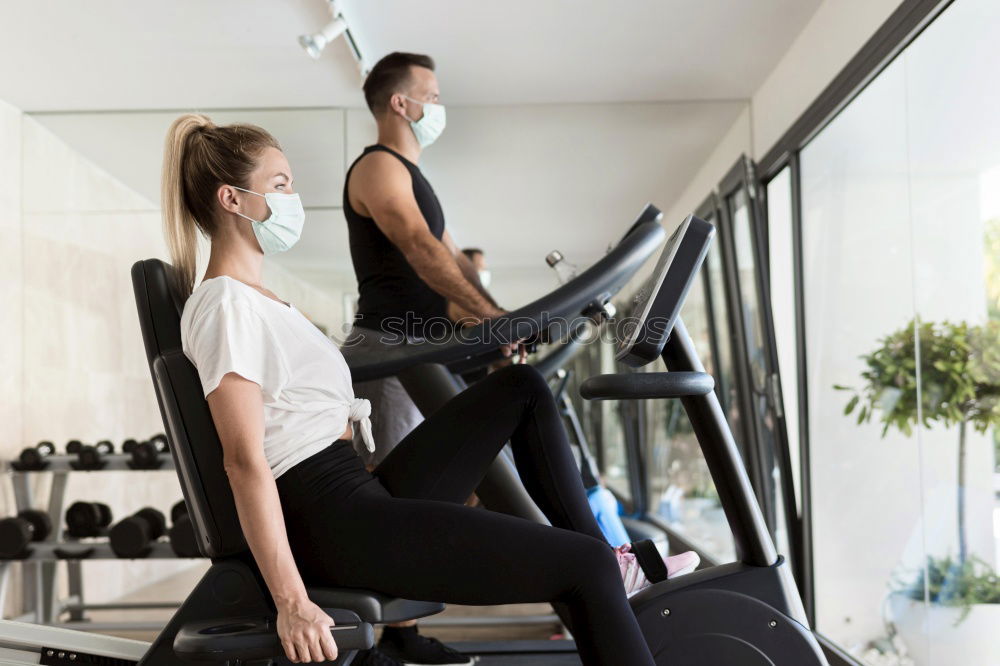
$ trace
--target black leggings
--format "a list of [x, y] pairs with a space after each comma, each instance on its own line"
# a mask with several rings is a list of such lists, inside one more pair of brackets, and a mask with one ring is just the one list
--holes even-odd
[[[593, 517], [554, 401], [545, 380], [530, 366], [511, 366], [495, 373], [462, 392], [411, 432], [370, 475], [347, 441], [339, 441], [284, 473], [277, 481], [291, 549], [307, 584], [368, 588], [403, 598], [472, 605], [562, 601], [568, 606], [581, 659], [587, 665], [653, 666], [654, 662], [626, 598], [616, 559]], [[552, 526], [463, 505], [508, 439], [523, 483]]]

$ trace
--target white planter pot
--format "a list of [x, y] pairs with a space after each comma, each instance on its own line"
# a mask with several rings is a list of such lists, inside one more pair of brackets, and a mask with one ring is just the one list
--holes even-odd
[[955, 626], [962, 613], [962, 609], [918, 602], [900, 594], [890, 595], [891, 617], [916, 666], [1000, 666], [1000, 604], [978, 604], [973, 606], [970, 613], [962, 622]]

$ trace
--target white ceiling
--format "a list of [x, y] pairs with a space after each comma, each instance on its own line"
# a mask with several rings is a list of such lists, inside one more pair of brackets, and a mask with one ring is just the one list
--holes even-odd
[[[641, 0], [613, 3], [590, 0], [510, 0], [503, 2], [444, 0], [346, 0], [353, 29], [370, 61], [396, 48], [428, 53], [436, 57], [445, 103], [468, 105], [625, 101], [746, 99], [757, 88], [822, 0]], [[325, 0], [103, 0], [95, 3], [48, 0], [0, 0], [0, 98], [26, 111], [134, 109], [277, 108], [312, 106], [362, 106], [359, 74], [342, 39], [331, 45], [318, 62], [308, 58], [295, 42], [298, 34], [318, 30], [328, 18]]]

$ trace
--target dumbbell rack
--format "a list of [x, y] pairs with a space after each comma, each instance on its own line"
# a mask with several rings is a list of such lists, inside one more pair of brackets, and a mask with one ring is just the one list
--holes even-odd
[[[177, 602], [86, 604], [84, 600], [82, 570], [82, 560], [121, 559], [112, 550], [106, 537], [78, 540], [64, 537], [65, 490], [70, 472], [135, 471], [140, 472], [174, 470], [173, 458], [167, 452], [160, 455], [161, 466], [153, 470], [135, 469], [129, 465], [132, 455], [112, 452], [101, 456], [101, 469], [77, 469], [78, 455], [53, 454], [44, 458], [45, 466], [42, 470], [17, 471], [7, 462], [0, 462], [0, 469], [10, 477], [15, 497], [15, 512], [36, 507], [30, 483], [31, 475], [47, 473], [52, 475], [46, 511], [52, 521], [52, 532], [45, 540], [29, 544], [30, 556], [24, 559], [0, 560], [0, 611], [5, 607], [6, 595], [10, 583], [12, 564], [19, 561], [22, 565], [25, 609], [29, 612], [14, 619], [39, 624], [59, 626], [76, 626], [85, 621], [88, 629], [158, 629], [162, 626], [139, 622], [121, 623], [89, 623], [85, 614], [86, 610], [136, 610], [177, 608]], [[168, 542], [160, 540], [152, 544], [151, 552], [141, 559], [177, 559]], [[69, 597], [58, 599], [57, 578], [58, 562], [66, 562]], [[68, 613], [68, 621], [63, 623], [58, 620], [63, 613]]]

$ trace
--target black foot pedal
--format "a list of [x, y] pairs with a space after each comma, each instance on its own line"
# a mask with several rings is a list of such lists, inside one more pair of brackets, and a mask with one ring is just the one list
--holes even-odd
[[650, 540], [647, 539], [631, 543], [631, 551], [635, 556], [647, 579], [652, 583], [658, 583], [668, 578], [668, 571], [661, 555], [655, 544]]

